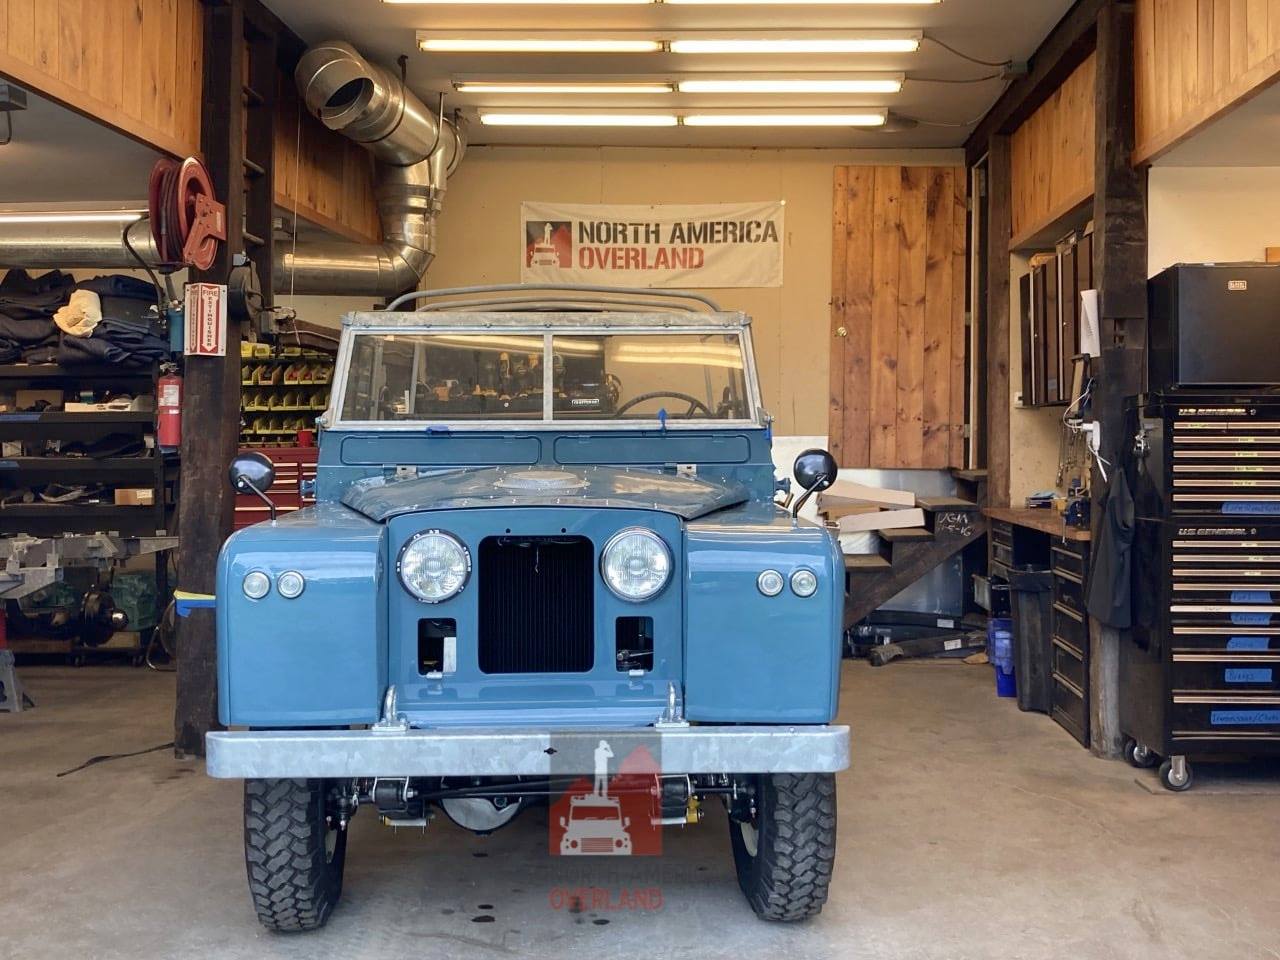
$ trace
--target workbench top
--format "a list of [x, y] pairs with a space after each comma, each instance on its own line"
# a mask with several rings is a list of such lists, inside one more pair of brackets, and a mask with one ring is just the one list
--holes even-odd
[[1090, 530], [1067, 526], [1063, 521], [1061, 515], [1051, 509], [1015, 508], [996, 508], [984, 508], [983, 513], [990, 518], [1033, 529], [1068, 540], [1078, 542], [1087, 542], [1091, 540]]

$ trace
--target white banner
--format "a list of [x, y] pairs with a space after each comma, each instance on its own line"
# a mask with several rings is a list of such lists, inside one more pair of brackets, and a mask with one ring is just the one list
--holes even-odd
[[578, 205], [532, 202], [521, 203], [521, 222], [524, 246], [521, 282], [535, 282], [676, 288], [781, 287], [783, 279], [784, 201], [731, 204], [661, 205]]

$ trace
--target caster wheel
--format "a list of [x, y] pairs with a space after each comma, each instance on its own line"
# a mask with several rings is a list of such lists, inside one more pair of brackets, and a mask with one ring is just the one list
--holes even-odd
[[1132, 766], [1138, 769], [1148, 769], [1156, 766], [1159, 761], [1158, 756], [1148, 748], [1132, 739], [1127, 739], [1124, 746], [1124, 758]]
[[1191, 787], [1193, 780], [1192, 770], [1190, 764], [1184, 762], [1180, 774], [1175, 774], [1172, 759], [1165, 759], [1159, 767], [1159, 777], [1162, 784], [1166, 789], [1175, 792], [1184, 792]]

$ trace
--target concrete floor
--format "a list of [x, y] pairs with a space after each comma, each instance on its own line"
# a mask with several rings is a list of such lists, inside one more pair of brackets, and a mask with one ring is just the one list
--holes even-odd
[[[1048, 719], [994, 699], [989, 669], [949, 663], [846, 664], [842, 713], [854, 729], [855, 767], [840, 778], [840, 851], [830, 900], [821, 918], [800, 926], [765, 925], [753, 917], [734, 884], [724, 814], [714, 809], [700, 827], [667, 833], [663, 857], [606, 862], [548, 857], [545, 812], [529, 811], [491, 838], [472, 837], [441, 818], [423, 834], [383, 829], [366, 812], [354, 820], [343, 901], [324, 932], [278, 936], [259, 929], [247, 899], [241, 847], [240, 783], [210, 781], [197, 764], [176, 762], [167, 751], [94, 766], [63, 778], [54, 775], [94, 755], [142, 749], [168, 740], [173, 677], [123, 667], [27, 668], [21, 673], [39, 707], [18, 717], [0, 713], [0, 765], [4, 795], [0, 834], [0, 957], [188, 958], [589, 957], [984, 958], [1280, 958], [1280, 777], [1197, 771], [1200, 783], [1189, 795], [1165, 794], [1150, 774], [1093, 758]], [[584, 886], [618, 890], [660, 886], [661, 910], [554, 909], [555, 892]]]

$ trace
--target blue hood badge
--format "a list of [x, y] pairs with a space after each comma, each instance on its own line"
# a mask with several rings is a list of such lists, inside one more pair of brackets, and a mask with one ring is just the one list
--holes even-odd
[[341, 498], [345, 505], [380, 523], [394, 516], [429, 510], [532, 506], [570, 506], [651, 510], [669, 513], [691, 520], [749, 500], [747, 490], [740, 485], [672, 475], [650, 469], [592, 466], [568, 468], [491, 467], [450, 470], [407, 479], [375, 477], [354, 483]]

